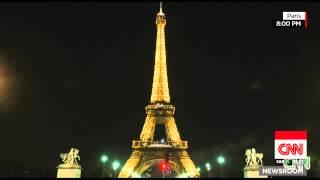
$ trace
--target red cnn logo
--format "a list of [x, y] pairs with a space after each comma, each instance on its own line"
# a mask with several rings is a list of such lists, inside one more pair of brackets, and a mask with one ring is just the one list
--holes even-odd
[[280, 144], [278, 148], [278, 152], [282, 155], [289, 155], [290, 151], [292, 155], [296, 155], [297, 152], [300, 155], [304, 154], [303, 153], [303, 144], [299, 143], [301, 144], [287, 144], [283, 143], [281, 144]]
[[275, 159], [305, 159], [307, 155], [307, 132], [305, 131], [275, 131], [275, 148], [274, 146], [275, 154]]

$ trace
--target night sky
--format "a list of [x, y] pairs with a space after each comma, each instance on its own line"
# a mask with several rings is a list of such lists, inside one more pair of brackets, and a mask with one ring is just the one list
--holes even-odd
[[[13, 170], [16, 176], [24, 176], [20, 173], [26, 169], [32, 173], [32, 168], [52, 168], [50, 177], [55, 177], [56, 167], [60, 162], [59, 153], [68, 152], [72, 146], [79, 149], [84, 176], [95, 176], [96, 170], [100, 166], [99, 158], [102, 153], [107, 153], [110, 159], [119, 159], [123, 165], [131, 153], [131, 141], [139, 138], [146, 117], [145, 108], [150, 100], [153, 72], [156, 35], [155, 17], [159, 7], [158, 3], [123, 3], [0, 3], [0, 143], [0, 162], [2, 171], [0, 176], [8, 176]], [[265, 154], [264, 161], [266, 165], [274, 163], [273, 130], [308, 130], [308, 155], [312, 154], [311, 176], [320, 176], [320, 150], [319, 145], [320, 109], [320, 33], [319, 29], [320, 4], [310, 3], [168, 3], [162, 5], [167, 17], [166, 42], [168, 73], [171, 102], [176, 108], [175, 118], [181, 137], [189, 142], [191, 158], [201, 167], [207, 160], [211, 162], [215, 172], [215, 157], [221, 153], [226, 156], [226, 176], [242, 177], [241, 169], [245, 166], [244, 149], [254, 147]], [[282, 18], [282, 11], [309, 11], [309, 26], [308, 30], [276, 29], [272, 26], [272, 19]]]

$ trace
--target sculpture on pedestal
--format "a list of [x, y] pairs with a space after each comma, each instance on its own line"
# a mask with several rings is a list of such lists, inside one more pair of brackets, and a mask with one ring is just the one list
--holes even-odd
[[250, 148], [252, 149], [246, 149], [245, 156], [246, 154], [246, 166], [252, 166], [263, 165], [263, 160], [262, 162], [263, 154], [264, 153], [256, 153], [256, 152], [255, 148]]
[[77, 159], [80, 160], [80, 156], [77, 154], [79, 154], [79, 150], [74, 148], [71, 148], [70, 152], [68, 153], [61, 153], [60, 156], [62, 159], [62, 161], [65, 163], [62, 165], [67, 166], [71, 166], [71, 167], [75, 166], [79, 166], [78, 161], [77, 163]]
[[264, 165], [263, 164], [262, 157], [263, 159], [263, 153], [256, 153], [256, 149], [254, 148], [250, 148], [252, 149], [246, 149], [245, 153], [246, 159], [245, 158], [246, 164], [243, 170], [244, 172], [244, 178], [267, 178], [267, 176], [260, 176], [259, 172], [259, 168]]
[[80, 160], [79, 151], [79, 150], [75, 148], [70, 148], [72, 149], [68, 152], [70, 153], [61, 153], [60, 156], [61, 160], [62, 158], [63, 163], [58, 166], [57, 178], [80, 178], [81, 176], [81, 166], [78, 164], [77, 159]]

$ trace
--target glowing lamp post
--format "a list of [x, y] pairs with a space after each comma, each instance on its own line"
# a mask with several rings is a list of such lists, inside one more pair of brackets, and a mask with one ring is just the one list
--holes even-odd
[[117, 170], [120, 166], [120, 162], [116, 160], [114, 162], [113, 160], [112, 167], [114, 171], [114, 175], [116, 178], [116, 172]]
[[100, 161], [104, 163], [108, 161], [108, 156], [104, 155], [102, 155], [100, 160], [102, 160]]
[[104, 177], [104, 170], [105, 164], [108, 160], [108, 156], [104, 155], [102, 155], [100, 159], [100, 160], [102, 163], [102, 177]]
[[206, 168], [208, 173], [208, 177], [210, 177], [211, 165], [208, 161], [205, 165]]
[[220, 176], [223, 177], [223, 166], [225, 163], [225, 158], [224, 157], [220, 155], [220, 156], [217, 157], [217, 161], [220, 166]]

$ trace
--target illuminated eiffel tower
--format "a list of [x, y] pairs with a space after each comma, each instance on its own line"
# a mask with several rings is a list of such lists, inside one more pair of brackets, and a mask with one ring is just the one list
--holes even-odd
[[[177, 128], [174, 117], [175, 107], [170, 104], [170, 98], [168, 85], [166, 61], [165, 34], [166, 17], [162, 10], [162, 3], [160, 3], [160, 10], [157, 14], [156, 19], [157, 33], [154, 72], [151, 100], [149, 105], [146, 108], [146, 112], [147, 116], [140, 136], [140, 140], [133, 140], [132, 148], [133, 152], [122, 169], [118, 177], [121, 178], [126, 178], [139, 176], [149, 168], [160, 164], [164, 162], [178, 175], [186, 177], [199, 177], [200, 175], [196, 168], [187, 151], [188, 147], [187, 141], [182, 141]], [[155, 129], [157, 124], [164, 124], [166, 131], [166, 138], [165, 143], [160, 143], [154, 140], [154, 135]]]

